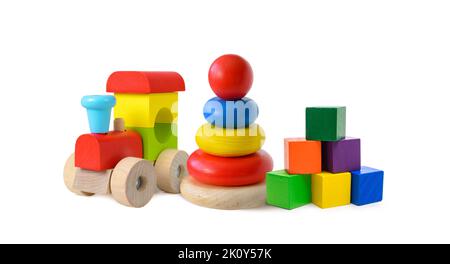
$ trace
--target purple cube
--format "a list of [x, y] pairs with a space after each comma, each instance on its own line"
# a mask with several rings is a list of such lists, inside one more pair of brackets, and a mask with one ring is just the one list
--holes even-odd
[[356, 170], [360, 170], [361, 166], [360, 138], [353, 138], [347, 137], [338, 141], [322, 142], [322, 166], [324, 171], [335, 173], [347, 172]]

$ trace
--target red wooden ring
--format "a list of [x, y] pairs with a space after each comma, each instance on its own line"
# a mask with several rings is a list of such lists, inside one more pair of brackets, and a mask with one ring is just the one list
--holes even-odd
[[193, 153], [192, 153], [187, 162], [187, 166], [190, 176], [205, 184], [223, 186], [241, 186], [255, 184], [264, 180], [266, 172], [273, 170], [273, 162], [271, 157], [266, 151], [262, 150], [250, 155], [238, 157], [221, 157], [208, 154], [199, 149]]

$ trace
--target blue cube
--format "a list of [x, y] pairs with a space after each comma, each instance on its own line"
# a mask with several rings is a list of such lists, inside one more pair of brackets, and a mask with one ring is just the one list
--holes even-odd
[[383, 192], [383, 184], [384, 172], [373, 168], [363, 166], [360, 170], [351, 171], [352, 176], [351, 185], [351, 203], [360, 206], [373, 203], [378, 202], [382, 200]]

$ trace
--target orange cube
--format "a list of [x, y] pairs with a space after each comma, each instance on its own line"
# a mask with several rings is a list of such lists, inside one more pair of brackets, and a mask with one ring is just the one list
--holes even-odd
[[321, 151], [321, 141], [311, 141], [304, 138], [285, 138], [284, 141], [284, 148], [285, 168], [289, 174], [313, 174], [322, 172]]

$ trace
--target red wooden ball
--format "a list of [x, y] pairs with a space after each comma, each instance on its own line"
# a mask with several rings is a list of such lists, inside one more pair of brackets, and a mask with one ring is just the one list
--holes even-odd
[[252, 85], [253, 79], [253, 72], [250, 64], [243, 58], [237, 55], [229, 54], [220, 57], [215, 60], [210, 67], [208, 77], [211, 88], [217, 96], [225, 100], [237, 100], [245, 97]]

